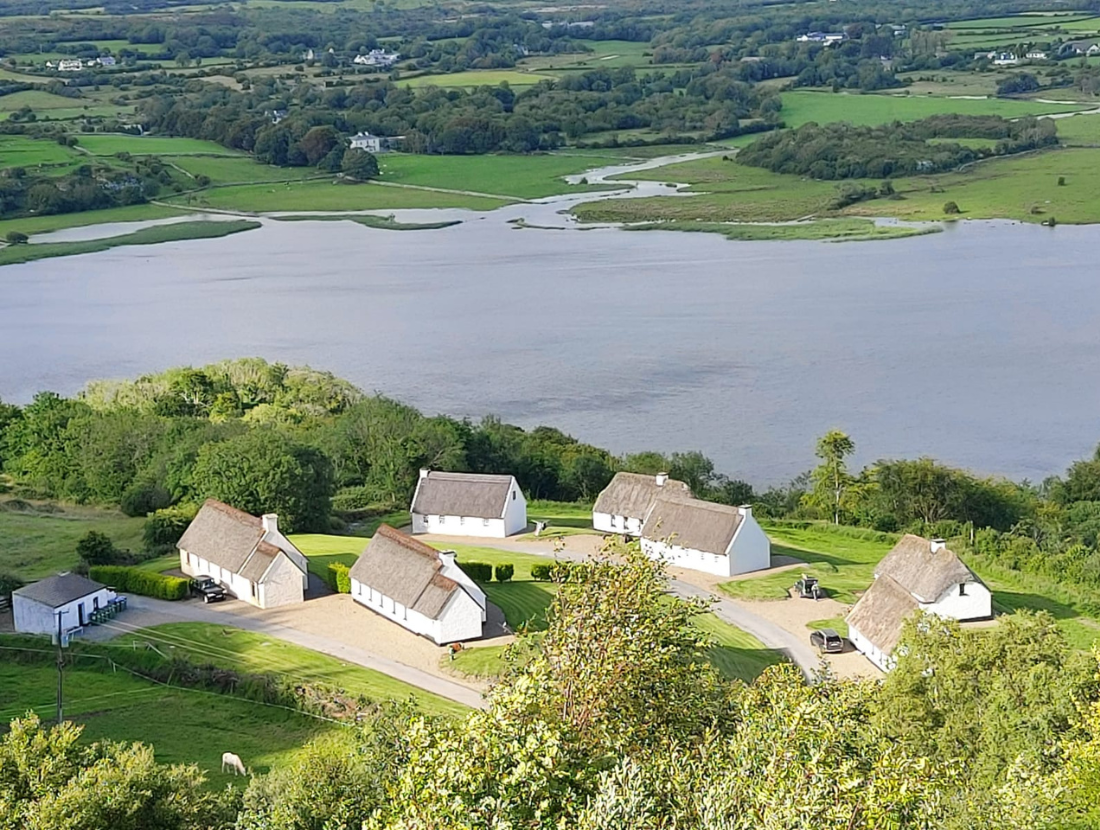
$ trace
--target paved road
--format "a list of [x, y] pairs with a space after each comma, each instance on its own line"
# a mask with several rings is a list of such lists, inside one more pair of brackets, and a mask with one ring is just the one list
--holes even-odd
[[[685, 598], [694, 597], [708, 599], [713, 602], [712, 609], [716, 616], [754, 636], [766, 646], [783, 653], [810, 678], [822, 668], [822, 661], [811, 646], [797, 636], [766, 619], [755, 614], [744, 605], [714, 594], [707, 590], [679, 580], [671, 580], [672, 593]], [[553, 542], [524, 542], [492, 539], [476, 542], [484, 546], [533, 555], [583, 560], [583, 555], [568, 551], [553, 552]]]
[[[128, 611], [114, 620], [121, 628], [144, 627], [177, 621], [211, 623], [266, 634], [384, 674], [423, 690], [473, 708], [484, 708], [484, 701], [480, 692], [455, 682], [325, 637], [233, 612], [232, 607], [238, 603], [230, 601], [224, 605], [208, 606], [194, 601], [170, 602], [128, 594]], [[89, 639], [106, 639], [123, 633], [105, 626], [93, 626], [86, 630]]]

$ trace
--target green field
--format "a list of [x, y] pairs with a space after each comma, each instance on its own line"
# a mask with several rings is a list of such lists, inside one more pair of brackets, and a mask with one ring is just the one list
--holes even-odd
[[143, 228], [127, 234], [99, 239], [67, 242], [46, 242], [38, 244], [9, 245], [0, 249], [0, 266], [24, 263], [47, 258], [96, 253], [119, 247], [218, 238], [259, 228], [261, 223], [245, 220], [223, 221], [208, 221], [198, 220]]
[[86, 98], [79, 97], [75, 98], [52, 94], [43, 90], [25, 90], [0, 97], [0, 112], [13, 112], [24, 107], [29, 107], [36, 112], [43, 111], [80, 108], [85, 104], [95, 103]]
[[102, 210], [73, 213], [0, 220], [0, 238], [12, 230], [32, 235], [73, 227], [81, 227], [105, 223], [145, 221], [179, 216], [187, 211], [153, 204], [143, 204]]
[[[240, 184], [296, 181], [320, 175], [315, 168], [305, 167], [279, 167], [260, 163], [250, 157], [242, 155], [229, 156], [189, 155], [164, 154], [162, 160], [183, 170], [195, 177], [205, 174], [215, 185], [226, 184]], [[325, 181], [331, 181], [331, 176], [325, 176]]]
[[468, 70], [442, 74], [430, 74], [401, 79], [398, 84], [405, 87], [416, 88], [431, 86], [450, 88], [471, 88], [481, 86], [498, 86], [504, 82], [514, 87], [532, 86], [544, 80], [552, 80], [554, 75], [547, 73], [536, 73], [511, 70]]
[[68, 147], [60, 145], [55, 141], [31, 138], [18, 135], [2, 135], [0, 139], [0, 168], [22, 167], [31, 168], [41, 165], [70, 165], [83, 163], [78, 152]]
[[93, 155], [108, 156], [121, 152], [126, 152], [136, 155], [177, 155], [200, 154], [223, 156], [243, 156], [243, 154], [212, 142], [182, 137], [136, 136], [121, 134], [80, 134], [78, 138], [79, 146]]
[[471, 210], [491, 210], [513, 201], [507, 197], [491, 198], [463, 194], [369, 184], [337, 184], [330, 180], [323, 181], [287, 182], [275, 186], [264, 184], [217, 188], [186, 196], [174, 197], [172, 202], [183, 205], [250, 212], [283, 211], [331, 211], [418, 208], [463, 208]]
[[793, 91], [783, 93], [781, 116], [787, 127], [796, 127], [809, 122], [815, 122], [820, 124], [843, 121], [858, 125], [876, 125], [899, 121], [912, 121], [939, 114], [953, 113], [973, 115], [997, 115], [1007, 118], [1054, 113], [1071, 112], [1085, 109], [1087, 105], [1073, 105], [1045, 104], [1033, 101], [994, 99], [975, 100], [892, 94], [854, 94], [819, 92]]
[[623, 229], [629, 231], [650, 231], [655, 230], [717, 233], [731, 240], [746, 241], [784, 241], [807, 240], [846, 241], [870, 241], [901, 238], [938, 232], [939, 226], [879, 225], [872, 220], [848, 218], [844, 219], [824, 219], [786, 224], [719, 223], [698, 221], [677, 221], [631, 225]]
[[[468, 709], [461, 705], [416, 688], [376, 671], [359, 666], [268, 636], [219, 625], [196, 623], [173, 623], [151, 627], [119, 638], [119, 644], [150, 643], [162, 652], [172, 655], [181, 655], [194, 662], [208, 663], [249, 673], [273, 673], [297, 682], [322, 683], [337, 687], [354, 696], [363, 696], [370, 701], [415, 699], [425, 711], [435, 714], [461, 714]], [[118, 619], [124, 624], [125, 616]]]
[[[211, 788], [245, 785], [248, 780], [220, 773], [220, 759], [224, 750], [236, 752], [254, 773], [263, 773], [287, 764], [307, 741], [328, 731], [343, 728], [299, 714], [232, 697], [198, 691], [169, 689], [122, 672], [114, 674], [71, 668], [65, 672], [65, 716], [85, 726], [84, 740], [140, 741], [154, 746], [157, 760], [163, 763], [197, 763], [207, 774]], [[57, 676], [54, 667], [8, 663], [0, 658], [0, 716], [4, 723], [33, 709], [46, 720], [54, 713]], [[197, 736], [216, 736], [217, 740], [203, 740]]]
[[41, 578], [73, 567], [79, 562], [75, 552], [77, 541], [92, 530], [107, 534], [119, 549], [137, 551], [142, 549], [143, 519], [126, 517], [119, 512], [92, 508], [42, 503], [30, 503], [8, 499], [0, 503], [0, 573], [11, 573], [25, 580]]

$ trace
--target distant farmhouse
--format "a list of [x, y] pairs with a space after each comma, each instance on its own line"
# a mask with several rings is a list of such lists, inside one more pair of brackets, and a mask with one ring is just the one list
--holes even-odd
[[179, 550], [181, 570], [188, 576], [211, 576], [236, 597], [261, 608], [270, 608], [303, 602], [308, 583], [308, 565], [306, 557], [279, 531], [276, 514], [265, 514], [261, 519], [216, 500], [209, 499], [204, 504], [177, 544]]
[[797, 37], [795, 42], [804, 43], [817, 43], [829, 46], [841, 43], [846, 40], [846, 35], [842, 33], [811, 32]]
[[683, 482], [670, 479], [667, 473], [659, 473], [655, 476], [624, 472], [619, 472], [599, 495], [593, 508], [593, 527], [599, 531], [640, 536], [646, 519], [658, 498], [692, 498], [691, 489]]
[[770, 541], [752, 515], [750, 506], [733, 507], [691, 498], [662, 498], [657, 499], [646, 518], [641, 534], [641, 548], [651, 558], [662, 559], [672, 565], [727, 577], [770, 567]]
[[82, 628], [90, 622], [93, 612], [106, 608], [118, 599], [114, 591], [102, 584], [73, 573], [63, 573], [34, 582], [12, 592], [12, 606], [14, 627], [17, 632], [34, 634], [57, 635], [59, 631], [63, 634]]
[[1077, 56], [1091, 56], [1100, 54], [1100, 43], [1094, 40], [1074, 40], [1067, 41], [1059, 46], [1056, 57], [1063, 58]]
[[922, 611], [961, 621], [990, 618], [992, 614], [991, 592], [956, 554], [945, 547], [943, 540], [930, 540], [907, 533], [875, 568], [875, 580], [848, 615], [849, 639], [871, 662], [884, 671], [891, 669], [896, 661], [893, 651], [899, 639], [904, 621], [912, 613]]
[[421, 470], [411, 506], [412, 531], [417, 534], [425, 533], [502, 538], [521, 532], [527, 528], [526, 500], [513, 476], [442, 472]]
[[481, 637], [486, 616], [486, 598], [484, 592], [456, 565], [454, 552], [441, 552], [383, 523], [379, 528], [362, 554], [350, 570], [352, 600], [388, 619], [441, 645]]
[[364, 55], [358, 53], [353, 59], [353, 64], [361, 66], [365, 66], [377, 68], [387, 68], [391, 67], [399, 61], [401, 55], [396, 52], [388, 52], [382, 49], [373, 49]]
[[362, 149], [375, 154], [382, 152], [388, 148], [384, 138], [367, 132], [360, 132], [350, 138], [350, 146], [354, 149]]

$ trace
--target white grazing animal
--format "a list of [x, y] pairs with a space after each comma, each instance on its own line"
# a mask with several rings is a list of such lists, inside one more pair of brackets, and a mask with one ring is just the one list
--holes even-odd
[[226, 771], [227, 767], [232, 769], [235, 775], [248, 775], [242, 761], [238, 755], [226, 751], [222, 756], [222, 772]]

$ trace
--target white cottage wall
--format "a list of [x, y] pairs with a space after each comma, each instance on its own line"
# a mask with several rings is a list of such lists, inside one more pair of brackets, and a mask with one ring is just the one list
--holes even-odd
[[959, 584], [952, 585], [935, 603], [921, 603], [921, 609], [945, 618], [960, 620], [984, 619], [992, 616], [992, 600], [990, 591], [982, 583], [964, 583], [961, 594]]
[[301, 571], [285, 554], [277, 557], [258, 587], [257, 604], [262, 608], [272, 608], [304, 602], [304, 595]]

